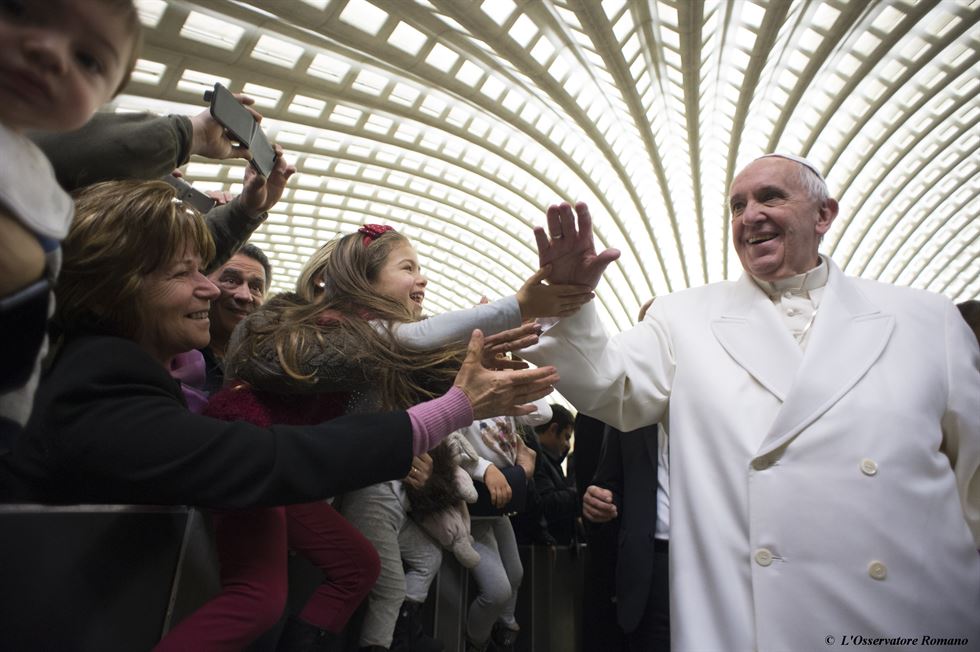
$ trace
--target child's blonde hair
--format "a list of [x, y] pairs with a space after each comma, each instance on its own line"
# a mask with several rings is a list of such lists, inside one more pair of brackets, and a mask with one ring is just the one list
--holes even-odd
[[296, 293], [304, 300], [312, 302], [322, 295], [325, 286], [324, 273], [327, 262], [339, 239], [334, 239], [325, 244], [313, 254], [301, 270], [296, 283]]

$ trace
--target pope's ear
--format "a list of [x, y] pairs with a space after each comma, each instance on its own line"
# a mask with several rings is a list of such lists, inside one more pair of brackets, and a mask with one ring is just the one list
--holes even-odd
[[828, 198], [819, 209], [819, 216], [816, 225], [817, 233], [822, 236], [828, 231], [832, 223], [838, 214], [839, 208], [838, 202], [832, 198]]

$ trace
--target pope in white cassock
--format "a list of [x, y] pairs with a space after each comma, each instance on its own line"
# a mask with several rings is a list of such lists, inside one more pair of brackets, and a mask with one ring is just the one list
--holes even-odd
[[[670, 568], [672, 649], [705, 652], [853, 649], [980, 649], [980, 355], [977, 342], [951, 301], [935, 294], [847, 276], [817, 248], [839, 210], [813, 165], [790, 155], [768, 155], [749, 164], [735, 179], [730, 191], [733, 243], [745, 272], [741, 278], [659, 297], [640, 324], [610, 338], [591, 304], [545, 331], [539, 344], [521, 354], [531, 362], [557, 365], [562, 379], [557, 388], [581, 411], [626, 432], [659, 421], [670, 438]], [[542, 264], [553, 264], [550, 282], [595, 284], [619, 251], [595, 252], [587, 206], [565, 204], [548, 208], [548, 233], [535, 229]]]

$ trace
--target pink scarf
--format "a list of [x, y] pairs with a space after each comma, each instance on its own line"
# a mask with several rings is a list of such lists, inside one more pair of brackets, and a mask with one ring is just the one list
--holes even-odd
[[170, 373], [172, 377], [180, 381], [181, 389], [190, 410], [195, 413], [200, 413], [207, 403], [208, 397], [201, 388], [205, 385], [205, 364], [203, 355], [198, 349], [176, 355], [171, 362]]

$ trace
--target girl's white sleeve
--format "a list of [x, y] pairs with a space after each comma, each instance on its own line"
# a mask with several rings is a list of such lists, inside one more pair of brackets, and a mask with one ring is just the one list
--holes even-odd
[[521, 324], [520, 310], [516, 296], [510, 296], [499, 300], [467, 309], [453, 311], [433, 316], [421, 321], [393, 324], [391, 332], [398, 342], [407, 347], [421, 350], [434, 348], [451, 344], [468, 342], [473, 330], [480, 329], [486, 335], [491, 335], [507, 329], [515, 328]]
[[485, 482], [484, 478], [487, 468], [494, 464], [485, 458], [479, 457], [476, 464], [467, 470], [470, 476], [475, 480], [481, 482]]

